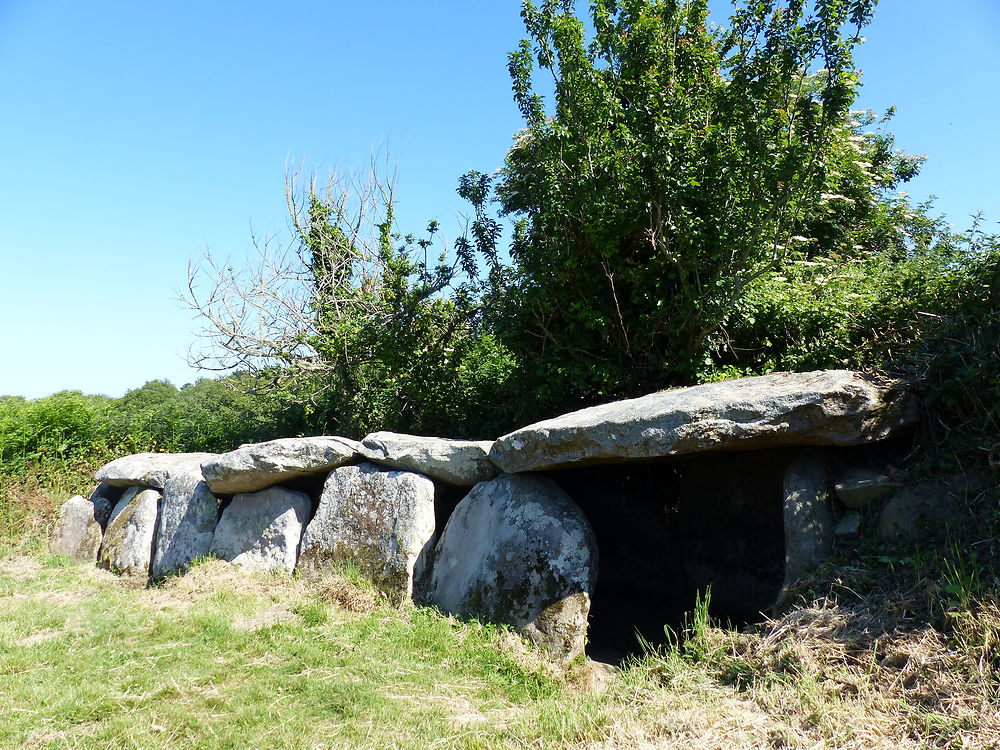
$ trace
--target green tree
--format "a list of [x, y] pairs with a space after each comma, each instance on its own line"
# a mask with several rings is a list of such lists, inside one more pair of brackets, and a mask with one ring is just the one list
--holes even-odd
[[[517, 220], [511, 251], [512, 268], [495, 276], [504, 287], [493, 294], [496, 330], [519, 356], [522, 383], [530, 381], [536, 401], [550, 411], [610, 396], [630, 395], [694, 379], [718, 345], [716, 337], [751, 285], [799, 251], [792, 239], [820, 216], [822, 196], [848, 177], [837, 175], [858, 80], [851, 56], [862, 28], [870, 21], [874, 0], [819, 0], [814, 3], [754, 0], [737, 7], [728, 27], [710, 27], [705, 0], [594, 0], [587, 25], [571, 0], [524, 1], [522, 13], [528, 37], [510, 57], [514, 96], [526, 123], [509, 153], [494, 190], [502, 213]], [[472, 191], [468, 175], [459, 190], [482, 211], [490, 191]], [[536, 82], [552, 77], [553, 103], [548, 105]]]
[[[195, 361], [222, 369], [236, 367], [256, 377], [256, 386], [265, 392], [282, 394], [302, 410], [306, 430], [358, 437], [377, 429], [476, 436], [492, 434], [504, 407], [495, 394], [510, 368], [510, 355], [482, 327], [478, 275], [471, 246], [464, 244], [451, 253], [437, 242], [438, 223], [431, 221], [424, 236], [401, 233], [396, 227], [392, 179], [381, 179], [374, 169], [368, 181], [333, 181], [322, 189], [313, 182], [303, 192], [290, 183], [287, 191], [293, 238], [292, 246], [280, 252], [264, 245], [259, 266], [235, 270], [228, 265], [211, 264], [191, 275], [189, 302], [208, 320], [206, 335], [215, 346]], [[198, 284], [208, 277], [209, 292], [201, 295]]]

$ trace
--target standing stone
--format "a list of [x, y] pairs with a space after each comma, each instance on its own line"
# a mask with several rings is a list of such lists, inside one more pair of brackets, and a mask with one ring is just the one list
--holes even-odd
[[92, 564], [96, 561], [103, 537], [103, 531], [92, 501], [77, 495], [68, 499], [63, 505], [49, 544], [49, 551], [54, 554], [65, 555], [78, 562], [87, 562]]
[[282, 570], [292, 574], [295, 567], [302, 533], [311, 509], [311, 500], [305, 493], [274, 487], [259, 492], [236, 495], [221, 516], [211, 546], [211, 552], [221, 559], [229, 561], [247, 570], [268, 572]]
[[806, 454], [796, 459], [787, 469], [784, 479], [784, 498], [785, 566], [784, 590], [828, 558], [832, 547], [834, 524], [828, 501], [826, 468], [820, 459], [814, 455]]
[[528, 426], [498, 439], [491, 450], [490, 459], [505, 472], [520, 472], [723, 450], [747, 450], [800, 445], [855, 445], [884, 438], [915, 423], [917, 415], [912, 401], [905, 397], [898, 383], [851, 371], [832, 370], [803, 373], [777, 373], [670, 390], [584, 409]]
[[163, 489], [166, 481], [172, 475], [196, 473], [200, 472], [200, 464], [216, 456], [210, 453], [141, 453], [127, 456], [112, 461], [98, 469], [95, 475], [97, 481], [120, 487], [140, 486]]
[[594, 533], [579, 507], [550, 479], [503, 474], [496, 479], [476, 485], [455, 510], [437, 544], [427, 599], [446, 612], [510, 625], [560, 661], [569, 662], [584, 651], [591, 592], [596, 581], [598, 553]]
[[161, 494], [156, 490], [133, 487], [126, 491], [112, 512], [98, 558], [98, 565], [117, 573], [132, 576], [148, 576], [156, 531]]
[[245, 444], [233, 451], [215, 456], [203, 463], [202, 472], [212, 492], [224, 494], [249, 493], [299, 478], [324, 474], [332, 469], [353, 461], [361, 450], [361, 444], [346, 438], [327, 436], [286, 438], [255, 444]]
[[160, 514], [160, 520], [154, 555], [150, 570], [151, 577], [158, 579], [175, 572], [184, 570], [193, 560], [206, 556], [210, 550], [218, 517], [218, 502], [199, 472], [195, 473], [172, 474], [164, 483]]
[[341, 467], [330, 472], [314, 517], [304, 532], [299, 570], [318, 570], [345, 564], [354, 565], [393, 601], [399, 603], [412, 596], [415, 580], [422, 577], [435, 532], [434, 483], [426, 477], [412, 472], [386, 471], [370, 463]]
[[364, 456], [372, 462], [395, 469], [417, 472], [448, 484], [471, 487], [480, 482], [495, 478], [500, 471], [488, 458], [493, 441], [475, 441], [416, 436], [383, 431], [368, 435], [362, 442]]

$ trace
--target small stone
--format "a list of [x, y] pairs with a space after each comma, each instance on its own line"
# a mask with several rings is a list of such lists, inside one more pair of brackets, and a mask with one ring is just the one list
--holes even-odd
[[856, 537], [860, 534], [861, 516], [859, 512], [851, 512], [844, 515], [838, 522], [834, 531], [835, 535], [839, 538], [851, 538]]
[[872, 469], [854, 468], [845, 473], [843, 477], [833, 486], [839, 499], [846, 507], [858, 510], [862, 509], [875, 500], [892, 495], [902, 486], [899, 482], [892, 480], [885, 474]]

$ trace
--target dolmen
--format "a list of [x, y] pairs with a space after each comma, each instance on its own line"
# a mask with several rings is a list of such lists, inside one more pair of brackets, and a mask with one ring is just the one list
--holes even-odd
[[[213, 556], [250, 571], [321, 575], [350, 565], [369, 577], [390, 601], [429, 604], [449, 613], [511, 626], [557, 661], [568, 664], [585, 652], [589, 622], [602, 638], [620, 629], [643, 632], [645, 616], [658, 628], [673, 596], [712, 585], [723, 606], [764, 609], [829, 555], [838, 513], [833, 490], [845, 469], [836, 450], [879, 443], [912, 427], [918, 419], [912, 402], [898, 383], [849, 370], [774, 374], [675, 389], [592, 407], [533, 424], [488, 442], [375, 432], [359, 442], [335, 436], [296, 437], [243, 445], [228, 453], [142, 454], [122, 457], [100, 468], [89, 500], [77, 495], [65, 502], [49, 549], [130, 577], [153, 580], [181, 573], [198, 559]], [[848, 489], [859, 496], [857, 479]]]

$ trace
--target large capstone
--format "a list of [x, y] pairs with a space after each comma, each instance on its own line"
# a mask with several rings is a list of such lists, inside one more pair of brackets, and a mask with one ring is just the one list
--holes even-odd
[[368, 435], [362, 442], [364, 455], [370, 461], [389, 468], [417, 472], [448, 484], [471, 487], [478, 483], [496, 477], [499, 471], [489, 458], [492, 441], [472, 441], [408, 435], [384, 431]]
[[216, 493], [229, 494], [253, 492], [300, 478], [323, 474], [356, 458], [362, 446], [355, 441], [340, 437], [320, 436], [318, 437], [286, 438], [255, 444], [245, 444], [233, 451], [212, 457], [202, 465], [202, 471], [211, 490]]
[[258, 492], [237, 494], [223, 512], [215, 531], [210, 551], [221, 559], [229, 561], [247, 570], [266, 572], [281, 571], [292, 573], [295, 567], [303, 529], [311, 510], [311, 500], [305, 493], [278, 487], [273, 487]]
[[525, 427], [496, 440], [490, 458], [505, 472], [521, 472], [724, 450], [744, 450], [807, 445], [848, 446], [881, 439], [916, 422], [916, 411], [895, 382], [851, 371], [834, 370], [805, 373], [778, 373], [671, 390], [585, 409]]
[[454, 511], [437, 545], [427, 599], [446, 612], [510, 625], [561, 661], [568, 661], [583, 653], [590, 599], [596, 578], [598, 554], [594, 533], [579, 507], [552, 480], [534, 477], [502, 475], [496, 479], [476, 485]]
[[160, 521], [150, 573], [153, 578], [161, 578], [171, 573], [182, 571], [193, 561], [209, 554], [218, 517], [218, 500], [212, 494], [198, 469], [197, 473], [174, 474], [165, 481], [160, 511]]
[[124, 493], [112, 512], [98, 557], [98, 565], [122, 575], [148, 577], [157, 527], [158, 513], [161, 495], [157, 490], [132, 487]]
[[200, 464], [216, 455], [209, 453], [182, 453], [178, 454], [160, 453], [141, 453], [122, 457], [102, 466], [96, 473], [95, 477], [97, 481], [120, 487], [140, 486], [162, 489], [170, 476], [200, 473]]
[[353, 565], [396, 603], [413, 596], [414, 581], [422, 577], [435, 532], [434, 487], [430, 478], [412, 472], [384, 470], [370, 462], [334, 469], [327, 478], [316, 513], [303, 535], [299, 570], [315, 571]]

